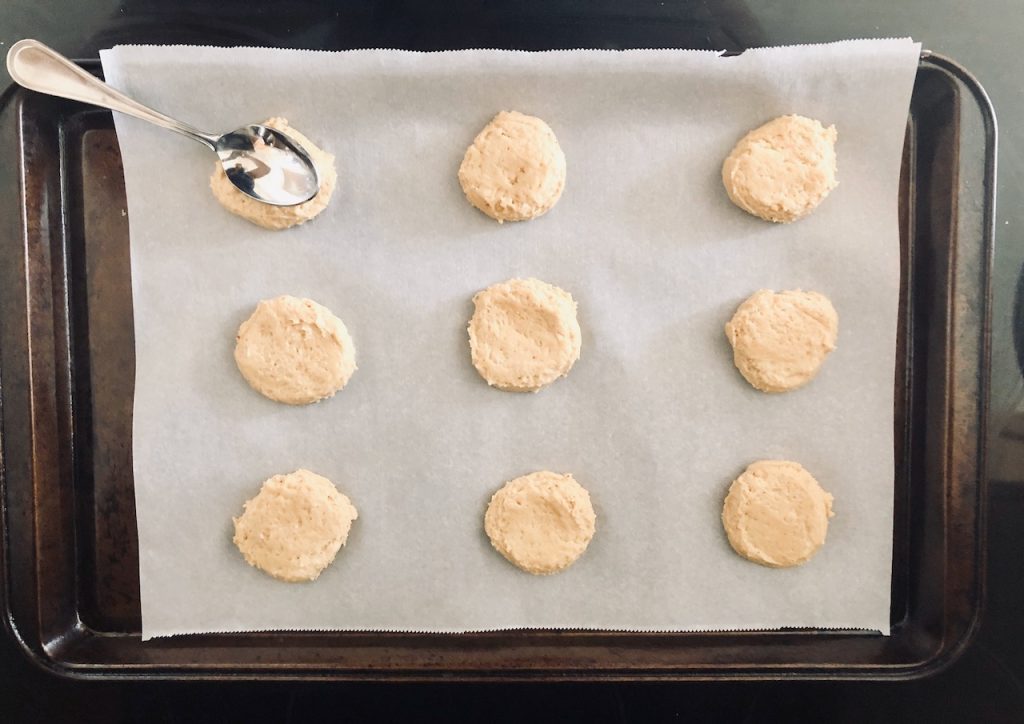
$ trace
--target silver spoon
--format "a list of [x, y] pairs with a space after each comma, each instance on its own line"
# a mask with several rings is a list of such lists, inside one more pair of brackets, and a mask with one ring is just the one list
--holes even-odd
[[7, 55], [7, 69], [14, 80], [20, 85], [37, 92], [83, 102], [120, 112], [182, 134], [206, 146], [216, 152], [230, 181], [242, 192], [259, 201], [276, 206], [293, 206], [309, 200], [318, 192], [320, 184], [319, 174], [308, 153], [299, 143], [280, 131], [258, 124], [248, 125], [220, 136], [203, 132], [151, 109], [131, 99], [102, 82], [49, 47], [35, 40], [25, 39], [13, 44]]

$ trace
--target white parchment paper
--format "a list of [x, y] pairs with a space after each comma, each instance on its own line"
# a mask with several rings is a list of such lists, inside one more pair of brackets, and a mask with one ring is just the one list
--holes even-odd
[[[312, 223], [284, 232], [265, 231], [223, 211], [207, 188], [214, 158], [199, 145], [126, 117], [115, 117], [124, 161], [130, 220], [137, 362], [134, 451], [144, 637], [199, 632], [287, 629], [458, 631], [523, 627], [577, 627], [640, 630], [753, 629], [795, 626], [860, 627], [888, 632], [893, 498], [893, 386], [898, 287], [897, 187], [904, 130], [920, 46], [909, 40], [880, 40], [749, 51], [731, 59], [696, 51], [443, 52], [358, 51], [335, 53], [280, 50], [126, 46], [101, 53], [110, 83], [170, 114], [217, 132], [280, 114], [338, 158], [339, 188], [329, 208]], [[465, 329], [475, 291], [513, 276], [534, 276], [569, 290], [579, 302], [583, 354], [570, 376], [533, 396], [489, 389], [471, 366]], [[249, 389], [233, 363], [234, 332], [259, 300], [285, 293], [315, 299], [342, 317], [356, 341], [359, 370], [336, 398], [299, 409], [271, 402]], [[283, 584], [246, 565], [231, 541], [232, 519], [267, 477], [303, 467], [326, 475], [360, 510], [347, 546], [315, 584]], [[786, 112], [806, 115], [837, 126], [840, 186], [812, 216], [793, 225], [766, 224], [732, 206], [721, 187], [720, 163], [744, 132]], [[727, 486], [749, 463], [762, 457], [799, 460], [836, 498], [827, 544], [805, 567], [776, 571], [744, 561], [730, 550], [719, 519]], [[735, 371], [722, 327], [742, 300], [758, 288], [819, 290], [832, 299], [841, 319], [838, 348], [811, 386], [782, 396], [757, 393]], [[466, 147], [489, 119], [502, 108], [538, 115], [552, 126], [568, 158], [567, 190], [553, 211], [536, 221], [498, 225], [465, 202], [455, 175]], [[597, 533], [584, 557], [560, 575], [536, 578], [517, 570], [492, 550], [481, 526], [489, 496], [508, 479], [540, 469], [572, 473], [590, 491], [598, 514]]]

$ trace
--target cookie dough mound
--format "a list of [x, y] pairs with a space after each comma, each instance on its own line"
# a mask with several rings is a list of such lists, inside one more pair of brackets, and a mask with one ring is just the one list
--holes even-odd
[[287, 134], [308, 152], [319, 174], [321, 183], [319, 191], [312, 199], [294, 206], [275, 206], [257, 201], [238, 190], [228, 179], [221, 163], [217, 162], [210, 184], [214, 197], [229, 211], [259, 226], [273, 230], [282, 230], [311, 220], [326, 208], [335, 189], [337, 181], [334, 156], [323, 151], [302, 134], [290, 127], [285, 118], [270, 118], [264, 125]]
[[293, 405], [304, 405], [330, 397], [345, 386], [356, 369], [354, 344], [344, 324], [326, 308], [311, 300], [285, 295], [259, 302], [253, 314], [238, 328], [234, 357], [238, 368], [246, 380], [254, 389], [272, 400]]
[[829, 518], [833, 517], [832, 505], [833, 499], [799, 463], [789, 461], [763, 460], [752, 464], [732, 484], [724, 502], [722, 521], [730, 544], [738, 554], [756, 563], [770, 567], [789, 567], [799, 565], [809, 560], [825, 542]]
[[334, 559], [341, 546], [345, 544], [353, 521], [359, 516], [348, 498], [337, 490], [330, 480], [304, 469], [300, 469], [290, 474], [275, 476], [265, 481], [259, 493], [244, 504], [243, 515], [233, 519], [235, 531], [233, 541], [249, 564], [282, 581], [294, 582], [315, 580]]
[[565, 157], [551, 128], [541, 119], [516, 112], [502, 111], [480, 132], [466, 152], [458, 173], [459, 181], [466, 196], [472, 205], [499, 222], [528, 220], [544, 214], [555, 205], [563, 191], [566, 174]]
[[571, 475], [540, 471], [511, 480], [493, 495], [485, 515], [485, 530], [494, 548], [509, 561], [524, 571], [538, 575], [552, 574], [567, 568], [583, 554], [595, 532], [596, 517], [588, 493]]
[[741, 304], [730, 321], [725, 326], [725, 333], [733, 348], [735, 366], [752, 386], [766, 392], [784, 392], [803, 386], [815, 377], [826, 358], [835, 349], [838, 330], [838, 316], [830, 301], [818, 292], [760, 290]]
[[514, 279], [491, 286], [473, 297], [475, 311], [468, 326], [472, 363], [488, 384], [507, 391], [533, 392], [567, 374], [579, 357], [581, 348], [581, 332], [576, 313], [576, 303], [567, 291], [533, 278], [527, 279]]
[[765, 220], [783, 223], [793, 222], [811, 213], [837, 185], [837, 164], [835, 148], [837, 132], [834, 126], [824, 127], [819, 121], [796, 115], [788, 115], [777, 118], [750, 132], [736, 145], [723, 164], [722, 179], [729, 198], [742, 209]]

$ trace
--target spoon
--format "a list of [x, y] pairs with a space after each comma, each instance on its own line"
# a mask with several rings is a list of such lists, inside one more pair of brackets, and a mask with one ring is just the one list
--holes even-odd
[[206, 146], [217, 154], [231, 183], [242, 192], [258, 201], [277, 206], [293, 206], [307, 201], [317, 194], [320, 186], [319, 175], [307, 151], [296, 141], [280, 131], [258, 124], [247, 125], [220, 136], [202, 132], [195, 128], [142, 105], [102, 82], [49, 47], [35, 40], [25, 39], [13, 44], [7, 55], [7, 70], [18, 84], [33, 91], [87, 103], [123, 113], [184, 135]]

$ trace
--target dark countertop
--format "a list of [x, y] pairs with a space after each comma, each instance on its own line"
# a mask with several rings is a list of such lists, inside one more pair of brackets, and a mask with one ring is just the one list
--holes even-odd
[[1024, 177], [1024, 86], [1018, 45], [1024, 31], [1015, 0], [865, 0], [824, 7], [807, 0], [776, 0], [770, 3], [719, 2], [632, 2], [551, 0], [532, 4], [389, 2], [318, 3], [283, 0], [277, 3], [137, 0], [8, 0], [0, 6], [0, 52], [22, 37], [35, 37], [74, 58], [96, 58], [98, 49], [122, 42], [240, 44], [333, 49], [370, 46], [427, 49], [459, 47], [683, 47], [728, 49], [866, 37], [913, 36], [927, 48], [958, 60], [976, 75], [992, 97], [1000, 127], [996, 254], [993, 279], [992, 379], [988, 455], [990, 508], [986, 607], [978, 636], [950, 669], [923, 681], [904, 683], [795, 682], [655, 685], [381, 685], [359, 684], [66, 682], [33, 667], [7, 636], [0, 636], [0, 721], [187, 721], [253, 719], [304, 721], [317, 717], [396, 720], [462, 717], [485, 721], [533, 719], [639, 721], [698, 718], [702, 721], [1024, 721], [1024, 570], [1017, 552], [1024, 544], [1024, 388], [1019, 364], [1024, 355], [1024, 275], [1024, 204], [1020, 203]]

